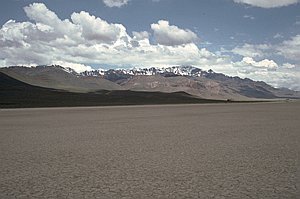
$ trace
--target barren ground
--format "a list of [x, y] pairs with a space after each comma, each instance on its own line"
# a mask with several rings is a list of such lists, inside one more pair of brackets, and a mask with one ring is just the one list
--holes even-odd
[[288, 198], [298, 198], [297, 183], [299, 156], [300, 120], [300, 103], [294, 102], [288, 103], [225, 104], [191, 105], [174, 105], [107, 107], [66, 108], [18, 109], [0, 110], [0, 198], [140, 198]]

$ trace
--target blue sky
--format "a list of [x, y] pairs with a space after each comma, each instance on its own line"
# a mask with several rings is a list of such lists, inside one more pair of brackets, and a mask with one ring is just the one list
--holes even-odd
[[2, 0], [0, 10], [0, 50], [0, 66], [20, 65], [63, 64], [74, 68], [79, 71], [94, 68], [112, 67], [117, 68], [178, 65], [193, 65], [207, 70], [211, 68], [217, 72], [222, 72], [229, 75], [251, 78], [255, 80], [262, 80], [277, 87], [287, 87], [300, 91], [300, 4], [298, 0], [157, 0], [41, 0]]

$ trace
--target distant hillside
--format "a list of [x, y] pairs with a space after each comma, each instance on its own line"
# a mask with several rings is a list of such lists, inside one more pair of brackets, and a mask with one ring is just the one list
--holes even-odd
[[172, 93], [150, 92], [139, 92], [122, 90], [118, 91], [114, 91], [100, 90], [96, 92], [88, 93], [77, 93], [54, 89], [33, 86], [15, 79], [1, 72], [0, 73], [0, 108], [38, 107], [58, 107], [81, 106], [90, 106], [123, 105], [164, 104], [193, 103], [205, 103], [220, 102], [222, 101], [199, 99], [187, 94], [183, 92]]
[[227, 100], [225, 99], [242, 100], [265, 99], [288, 98], [300, 98], [300, 92], [293, 91], [285, 88], [279, 89], [273, 87], [261, 81], [254, 81], [250, 79], [242, 79], [238, 77], [230, 77], [220, 73], [216, 73], [212, 70], [206, 71], [190, 66], [178, 66], [162, 68], [154, 68], [156, 67], [145, 68], [97, 70], [87, 71], [78, 74], [74, 70], [60, 66], [41, 66], [28, 68], [28, 67], [16, 67], [1, 68], [0, 71], [14, 78], [32, 85], [69, 91], [74, 92], [91, 92], [99, 90], [121, 90], [144, 91], [169, 93], [176, 92], [185, 92], [191, 95], [196, 96], [201, 98]]
[[75, 92], [88, 92], [98, 90], [122, 90], [121, 86], [111, 81], [102, 78], [90, 76], [85, 76], [79, 75], [71, 69], [66, 69], [60, 66], [41, 66], [37, 67], [31, 67], [33, 68], [25, 67], [17, 67], [1, 68], [0, 72], [4, 73], [14, 78], [27, 83], [33, 85], [50, 88], [60, 89]]

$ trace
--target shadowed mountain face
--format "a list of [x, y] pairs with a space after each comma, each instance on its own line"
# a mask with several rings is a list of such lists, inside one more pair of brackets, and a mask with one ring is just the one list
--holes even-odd
[[300, 93], [286, 89], [277, 89], [263, 82], [259, 82], [248, 79], [242, 79], [238, 77], [230, 77], [220, 73], [216, 73], [211, 70], [206, 71], [190, 66], [178, 66], [163, 68], [146, 68], [98, 70], [88, 71], [77, 73], [72, 69], [59, 66], [40, 66], [31, 68], [23, 67], [15, 67], [1, 68], [0, 71], [14, 78], [29, 84], [48, 88], [61, 89], [74, 92], [93, 92], [99, 90], [123, 90], [161, 92], [169, 93], [176, 92], [184, 92], [197, 97], [209, 99], [230, 99], [239, 100], [262, 99], [287, 98], [300, 98]]
[[124, 90], [117, 90], [113, 91], [101, 90], [95, 92], [89, 93], [68, 92], [63, 90], [58, 90], [30, 85], [15, 79], [1, 72], [0, 73], [0, 108], [36, 107], [58, 107], [77, 106], [122, 105], [166, 104], [191, 103], [204, 103], [221, 102], [223, 101], [209, 100], [196, 98], [183, 92], [170, 93], [152, 92], [140, 92]]

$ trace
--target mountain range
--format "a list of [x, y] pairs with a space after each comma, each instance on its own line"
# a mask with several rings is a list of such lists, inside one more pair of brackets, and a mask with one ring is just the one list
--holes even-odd
[[104, 69], [85, 71], [80, 73], [70, 68], [57, 65], [49, 66], [25, 67], [15, 66], [0, 68], [0, 72], [10, 77], [33, 86], [63, 90], [70, 92], [84, 93], [95, 92], [101, 90], [117, 91], [124, 90], [150, 92], [161, 92], [165, 93], [184, 92], [190, 95], [198, 98], [224, 100], [241, 100], [264, 99], [289, 98], [300, 98], [300, 92], [291, 90], [284, 88], [275, 88], [261, 81], [254, 81], [247, 78], [243, 79], [238, 77], [231, 77], [221, 73], [217, 73], [211, 70], [205, 71], [199, 68], [191, 66], [156, 67], [146, 68], [118, 69], [112, 69], [104, 70]]
[[212, 103], [225, 102], [218, 100], [210, 100], [197, 98], [193, 96], [183, 92], [166, 93], [160, 92], [147, 92], [123, 90], [100, 90], [92, 92], [73, 92], [57, 89], [48, 88], [31, 85], [11, 77], [1, 72], [0, 73], [0, 108], [19, 108], [42, 107], [50, 107], [87, 106], [128, 105], [173, 104], [206, 103]]

